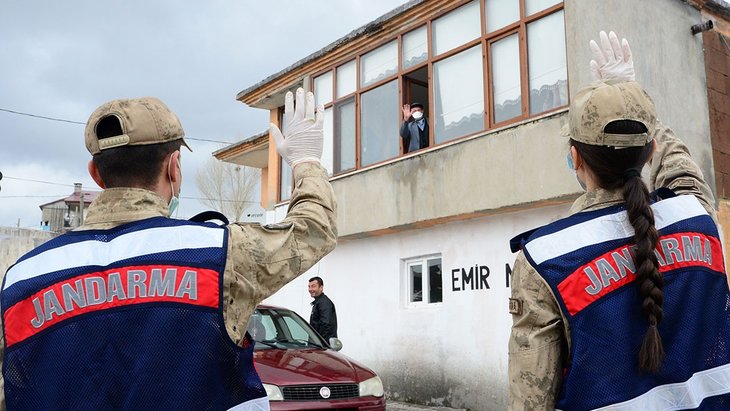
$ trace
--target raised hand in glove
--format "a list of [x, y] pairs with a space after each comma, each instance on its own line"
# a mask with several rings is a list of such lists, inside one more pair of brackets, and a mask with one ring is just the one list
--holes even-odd
[[310, 92], [304, 93], [304, 89], [300, 88], [296, 91], [296, 102], [291, 92], [287, 92], [285, 99], [285, 110], [284, 114], [285, 136], [277, 126], [272, 123], [270, 129], [276, 143], [278, 154], [293, 168], [298, 164], [306, 162], [320, 162], [323, 149], [323, 125], [324, 113], [321, 105], [315, 109], [314, 95]]
[[593, 57], [590, 64], [593, 81], [604, 80], [611, 80], [634, 81], [635, 75], [631, 50], [626, 39], [622, 39], [620, 44], [617, 35], [612, 31], [607, 35], [604, 30], [599, 33], [601, 45], [600, 46], [593, 40], [589, 42]]

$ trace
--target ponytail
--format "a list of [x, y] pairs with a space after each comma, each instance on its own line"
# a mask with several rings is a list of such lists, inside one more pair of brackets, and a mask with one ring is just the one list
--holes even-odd
[[[653, 141], [642, 147], [630, 147], [618, 149], [611, 147], [585, 144], [571, 139], [570, 144], [575, 147], [594, 175], [600, 187], [610, 190], [622, 190], [629, 221], [635, 232], [636, 285], [642, 301], [640, 309], [647, 319], [648, 327], [638, 354], [638, 367], [641, 371], [655, 373], [659, 370], [665, 355], [661, 337], [658, 327], [663, 319], [663, 276], [659, 273], [657, 257], [655, 253], [659, 234], [655, 227], [654, 215], [650, 205], [650, 195], [647, 187], [640, 177], [640, 171], [652, 153]], [[635, 127], [644, 126], [633, 121], [624, 120], [607, 125], [605, 131], [617, 134], [629, 134], [639, 132]]]
[[658, 233], [654, 224], [654, 218], [650, 203], [649, 193], [647, 187], [638, 175], [630, 175], [624, 181], [623, 194], [629, 220], [635, 232], [634, 239], [636, 246], [635, 252], [636, 266], [636, 282], [640, 296], [642, 300], [641, 309], [648, 320], [649, 326], [645, 334], [639, 353], [639, 370], [656, 373], [661, 365], [664, 355], [662, 340], [657, 327], [663, 319], [663, 278], [658, 269], [658, 262], [654, 251], [658, 241]]

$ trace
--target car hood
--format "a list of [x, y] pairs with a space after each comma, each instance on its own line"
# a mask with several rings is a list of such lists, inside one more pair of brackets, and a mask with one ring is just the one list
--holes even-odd
[[263, 382], [280, 386], [329, 383], [358, 383], [376, 375], [373, 371], [344, 355], [333, 350], [311, 349], [263, 349], [254, 351], [254, 357], [256, 368]]

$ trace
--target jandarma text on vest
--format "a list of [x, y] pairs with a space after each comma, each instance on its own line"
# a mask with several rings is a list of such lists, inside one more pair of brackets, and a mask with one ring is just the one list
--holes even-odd
[[[188, 267], [166, 266], [132, 266], [91, 273], [60, 281], [37, 292], [9, 308], [5, 314], [6, 321], [14, 322], [19, 321], [30, 325], [37, 331], [60, 321], [88, 312], [114, 308], [121, 306], [151, 302], [173, 302], [212, 307], [218, 307], [218, 273], [213, 270]], [[30, 335], [22, 335], [20, 339], [26, 338]]]
[[[579, 268], [559, 284], [558, 288], [571, 314], [575, 314], [602, 296], [634, 280], [636, 272], [635, 255], [636, 247], [627, 245], [605, 253]], [[719, 272], [723, 272], [723, 262], [721, 246], [717, 238], [698, 233], [679, 233], [661, 237], [654, 252], [659, 264], [659, 272], [665, 272], [684, 267], [704, 267]]]

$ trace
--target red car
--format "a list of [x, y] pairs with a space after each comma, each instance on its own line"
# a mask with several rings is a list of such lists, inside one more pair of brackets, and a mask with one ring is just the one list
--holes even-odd
[[342, 345], [338, 339], [334, 338], [328, 343], [304, 320], [294, 312], [284, 308], [262, 305], [257, 308], [248, 325], [248, 331], [256, 342], [254, 354], [255, 365], [269, 397], [271, 410], [385, 410], [385, 401], [382, 381], [372, 370], [338, 352]]

